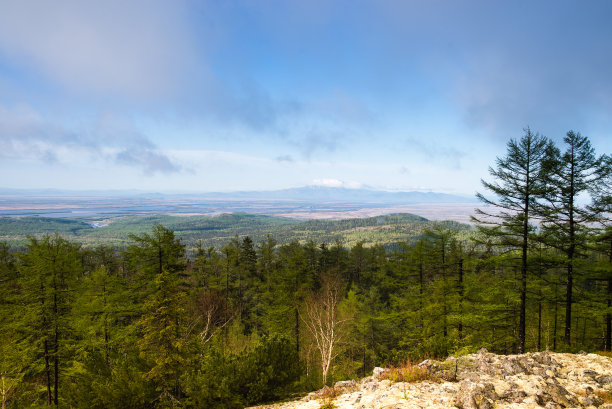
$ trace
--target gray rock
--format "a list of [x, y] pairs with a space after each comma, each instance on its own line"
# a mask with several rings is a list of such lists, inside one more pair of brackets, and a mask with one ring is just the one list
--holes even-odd
[[523, 400], [527, 397], [527, 393], [521, 390], [513, 390], [515, 389], [505, 392], [501, 397], [501, 399], [507, 402], [511, 403], [515, 403], [519, 404], [523, 402]]
[[457, 377], [459, 381], [464, 381], [476, 382], [480, 381], [480, 376], [478, 373], [469, 371], [463, 371], [459, 373]]
[[588, 396], [579, 398], [580, 403], [584, 406], [592, 406], [599, 407], [604, 403], [603, 399], [596, 395], [590, 395]]
[[428, 368], [434, 365], [434, 361], [430, 360], [431, 359], [427, 359], [421, 362], [417, 365], [420, 368], [424, 368], [422, 367]]
[[536, 400], [540, 406], [545, 406], [551, 402], [562, 406], [560, 407], [569, 407], [578, 406], [579, 402], [575, 395], [574, 395], [562, 386], [553, 378], [554, 382], [547, 382], [542, 388], [536, 392]]
[[334, 384], [334, 388], [347, 388], [354, 387], [357, 385], [357, 381], [353, 380], [348, 380], [346, 381], [339, 381]]
[[372, 377], [375, 379], [380, 379], [385, 371], [385, 369], [380, 367], [376, 367], [373, 369], [373, 373]]
[[608, 375], [601, 375], [603, 376], [599, 376], [595, 379], [599, 384], [603, 385], [607, 385], [612, 383], [612, 376]]
[[522, 364], [519, 359], [512, 357], [502, 358], [501, 367], [501, 371], [502, 369], [501, 376], [509, 376], [516, 375], [529, 372], [526, 369]]
[[372, 381], [370, 382], [369, 382], [362, 384], [362, 389], [366, 391], [372, 391], [377, 390], [379, 385], [378, 382]]
[[454, 405], [461, 409], [493, 409], [495, 406], [495, 401], [499, 398], [495, 391], [494, 385], [491, 383], [475, 383], [462, 381], [459, 388], [459, 392], [455, 396], [453, 400]]

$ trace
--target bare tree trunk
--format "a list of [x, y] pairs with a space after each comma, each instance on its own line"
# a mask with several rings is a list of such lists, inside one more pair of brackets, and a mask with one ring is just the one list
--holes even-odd
[[323, 383], [326, 384], [331, 365], [338, 352], [337, 344], [339, 343], [341, 326], [344, 320], [340, 319], [338, 310], [338, 306], [343, 296], [343, 283], [338, 277], [330, 275], [325, 275], [321, 277], [322, 286], [318, 293], [313, 294], [306, 306], [306, 315], [303, 320], [312, 336], [315, 341], [316, 347], [320, 354], [321, 358], [320, 366], [322, 371]]

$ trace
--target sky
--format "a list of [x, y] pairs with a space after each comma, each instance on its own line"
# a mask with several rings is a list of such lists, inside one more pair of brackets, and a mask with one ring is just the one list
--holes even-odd
[[604, 0], [578, 1], [334, 0], [229, 0], [225, 1], [168, 0], [0, 0], [0, 187], [177, 192], [271, 190], [312, 185], [404, 191], [415, 190], [474, 195], [497, 157], [504, 157], [508, 140], [521, 137], [526, 126], [562, 144], [563, 135], [571, 129], [589, 137], [598, 154], [612, 154], [612, 2]]

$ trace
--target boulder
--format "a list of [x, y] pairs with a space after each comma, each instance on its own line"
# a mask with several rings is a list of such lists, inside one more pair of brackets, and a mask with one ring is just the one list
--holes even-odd
[[544, 406], [551, 402], [558, 405], [563, 408], [578, 406], [580, 405], [579, 401], [575, 395], [571, 393], [553, 378], [553, 382], [549, 380], [536, 394], [536, 398], [539, 405]]
[[453, 402], [455, 406], [461, 409], [492, 409], [495, 407], [495, 403], [499, 398], [492, 383], [475, 383], [467, 381], [462, 381], [459, 387], [459, 391], [454, 397]]
[[373, 370], [372, 378], [379, 380], [381, 379], [383, 374], [385, 371], [385, 369], [380, 367], [375, 367]]

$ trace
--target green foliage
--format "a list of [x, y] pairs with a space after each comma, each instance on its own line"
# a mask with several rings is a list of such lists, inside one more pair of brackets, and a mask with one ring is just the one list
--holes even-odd
[[94, 352], [82, 360], [79, 370], [71, 374], [74, 380], [72, 387], [66, 391], [66, 399], [69, 403], [70, 407], [98, 409], [107, 408], [111, 409], [130, 408], [151, 408], [151, 403], [155, 401], [158, 395], [155, 388], [155, 384], [146, 380], [142, 375], [145, 367], [144, 362], [133, 355], [128, 355], [123, 359], [117, 359], [110, 368], [103, 353]]
[[[138, 236], [148, 234], [158, 224], [174, 232], [191, 249], [196, 249], [198, 242], [205, 248], [211, 247], [222, 248], [228, 241], [237, 236], [249, 236], [255, 244], [261, 242], [271, 235], [280, 245], [296, 241], [304, 243], [310, 240], [331, 243], [339, 240], [343, 245], [350, 246], [360, 242], [370, 246], [376, 244], [390, 244], [416, 237], [425, 229], [437, 223], [411, 214], [395, 214], [366, 218], [343, 220], [311, 220], [303, 221], [285, 218], [237, 213], [214, 216], [133, 216], [110, 219], [109, 225], [94, 228], [83, 220], [62, 218], [14, 218], [0, 217], [0, 231], [4, 240], [13, 245], [24, 245], [27, 241], [27, 235], [41, 237], [45, 233], [57, 232], [68, 239], [77, 240], [85, 246], [107, 245], [121, 247], [125, 247], [132, 243], [131, 235]], [[458, 226], [458, 223], [448, 222]]]
[[[539, 197], [535, 204], [545, 228], [530, 226], [520, 208], [521, 195], [506, 198], [522, 179], [508, 178], [509, 184], [490, 185], [502, 194], [499, 202], [508, 214], [499, 218], [497, 227], [477, 231], [453, 222], [430, 222], [411, 215], [394, 215], [358, 220], [300, 222], [240, 214], [201, 218], [150, 217], [117, 219], [106, 228], [74, 230], [84, 248], [60, 236], [34, 235], [23, 242], [25, 247], [15, 248], [0, 242], [0, 377], [4, 382], [0, 394], [9, 408], [50, 406], [100, 408], [129, 407], [237, 408], [282, 398], [321, 386], [321, 379], [336, 380], [368, 375], [374, 366], [396, 365], [393, 380], [424, 380], [428, 375], [408, 362], [473, 352], [483, 347], [498, 353], [516, 353], [524, 340], [525, 350], [609, 350], [612, 343], [612, 239], [609, 220], [601, 216], [609, 207], [609, 186], [600, 186], [602, 193], [590, 207], [572, 207], [580, 219], [568, 220], [556, 213], [564, 203], [561, 172], [546, 182], [554, 207], [546, 208]], [[322, 339], [308, 322], [307, 315], [333, 317], [335, 336], [331, 359], [325, 364], [320, 346]], [[493, 176], [515, 172], [524, 158], [517, 156], [518, 141]], [[566, 156], [549, 149], [546, 169], [567, 169]], [[560, 342], [571, 329], [572, 345]], [[336, 278], [333, 294], [327, 291], [331, 277]], [[565, 324], [569, 305], [571, 309], [571, 327]], [[99, 239], [116, 245], [92, 246]], [[589, 179], [581, 185], [593, 190]], [[568, 254], [573, 239], [575, 255]], [[517, 336], [525, 324], [524, 339]], [[323, 302], [326, 293], [334, 302]], [[333, 405], [332, 395], [323, 404]], [[185, 242], [195, 249], [190, 255]]]
[[226, 408], [236, 408], [255, 403], [268, 401], [286, 396], [291, 392], [301, 373], [298, 357], [294, 347], [287, 338], [278, 336], [262, 338], [252, 350], [246, 350], [238, 354], [225, 354], [214, 348], [205, 358], [199, 371], [188, 376], [186, 382], [186, 389], [188, 396], [188, 406], [193, 407]]
[[244, 407], [244, 397], [236, 393], [236, 385], [237, 375], [236, 368], [238, 364], [236, 356], [223, 354], [220, 350], [213, 349], [202, 359], [201, 364], [197, 371], [186, 375], [185, 384], [186, 392], [188, 396], [186, 403], [187, 407], [195, 408], [228, 409], [240, 408]]
[[241, 354], [239, 361], [237, 385], [241, 395], [245, 397], [245, 401], [249, 404], [268, 401], [284, 396], [291, 392], [293, 384], [298, 380], [301, 373], [298, 356], [295, 347], [288, 338], [276, 335], [271, 337], [266, 337], [260, 340], [253, 350]]
[[144, 379], [151, 381], [155, 384], [161, 398], [175, 401], [179, 401], [182, 393], [180, 378], [188, 357], [190, 346], [190, 339], [186, 336], [187, 330], [185, 323], [184, 294], [178, 290], [178, 279], [167, 270], [163, 270], [155, 279], [155, 289], [152, 295], [145, 301], [143, 308], [145, 312], [138, 323], [141, 335], [138, 345], [140, 355], [147, 363], [150, 369], [143, 374]]

